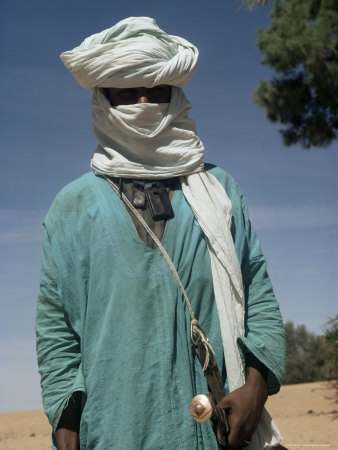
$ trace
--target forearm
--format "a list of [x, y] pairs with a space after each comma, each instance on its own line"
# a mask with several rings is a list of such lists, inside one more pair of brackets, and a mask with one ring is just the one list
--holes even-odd
[[70, 430], [63, 428], [59, 428], [55, 433], [56, 440], [57, 444], [57, 449], [60, 450], [78, 450], [79, 448], [79, 437], [78, 433], [70, 431]]
[[57, 450], [79, 450], [79, 431], [81, 415], [81, 392], [75, 392], [70, 399], [67, 406], [64, 409], [56, 430], [55, 435], [57, 443]]
[[246, 368], [246, 386], [250, 387], [255, 394], [258, 409], [263, 408], [263, 407], [268, 397], [268, 390], [267, 383], [264, 377], [261, 372], [255, 367], [250, 366]]
[[264, 364], [259, 361], [253, 354], [247, 353], [245, 357], [246, 369], [246, 384], [252, 385], [252, 387], [257, 389], [261, 391], [262, 395], [268, 397], [268, 391], [267, 380], [268, 370]]
[[246, 291], [247, 305], [245, 331], [245, 336], [241, 337], [239, 343], [241, 350], [244, 354], [246, 360], [249, 352], [267, 368], [266, 376], [269, 392], [269, 394], [275, 394], [279, 389], [284, 369], [285, 351], [284, 328], [277, 301], [273, 293], [272, 287], [266, 271], [266, 263], [264, 259], [258, 258], [249, 262], [251, 268], [246, 270], [251, 274], [250, 279], [246, 281], [247, 286]]
[[56, 252], [52, 246], [50, 236], [45, 225], [43, 231], [43, 249], [41, 263], [40, 287], [38, 297], [36, 318], [37, 358], [41, 380], [43, 407], [55, 433], [60, 417], [60, 412], [73, 392], [79, 391], [86, 392], [85, 383], [82, 371], [80, 341], [78, 333], [72, 326], [72, 321], [64, 306], [64, 300], [61, 294], [63, 290], [59, 272], [55, 257]]

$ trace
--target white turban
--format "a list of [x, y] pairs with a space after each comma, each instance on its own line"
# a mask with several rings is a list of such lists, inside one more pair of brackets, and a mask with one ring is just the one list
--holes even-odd
[[131, 17], [119, 22], [110, 28], [85, 39], [80, 46], [61, 54], [61, 58], [65, 66], [71, 72], [82, 87], [91, 90], [96, 87], [113, 87], [117, 88], [146, 87], [150, 88], [155, 86], [164, 84], [182, 87], [187, 84], [190, 78], [197, 68], [198, 60], [198, 49], [183, 38], [167, 34], [157, 26], [155, 20], [147, 17]]

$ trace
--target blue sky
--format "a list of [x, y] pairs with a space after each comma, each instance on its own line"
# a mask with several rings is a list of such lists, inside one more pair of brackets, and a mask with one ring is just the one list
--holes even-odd
[[193, 106], [191, 116], [196, 120], [198, 133], [206, 148], [206, 160], [220, 165], [237, 179], [247, 198], [252, 219], [268, 261], [268, 267], [284, 319], [305, 324], [310, 331], [321, 333], [325, 321], [337, 313], [336, 275], [338, 263], [337, 238], [338, 220], [337, 193], [338, 142], [327, 148], [307, 151], [299, 147], [286, 148], [282, 144], [277, 125], [268, 122], [263, 111], [252, 102], [252, 93], [260, 78], [269, 79], [272, 71], [260, 65], [261, 56], [255, 46], [257, 28], [269, 25], [268, 9], [262, 8], [252, 13], [240, 8], [235, 0], [153, 1], [60, 0], [53, 2], [42, 0], [3, 0], [0, 7], [0, 33], [2, 68], [0, 75], [1, 114], [0, 241], [1, 274], [0, 283], [1, 318], [0, 322], [0, 411], [41, 408], [39, 385], [34, 349], [34, 315], [39, 280], [40, 238], [41, 223], [56, 193], [66, 184], [90, 169], [89, 162], [96, 145], [91, 126], [90, 94], [76, 84], [59, 59], [59, 54], [76, 46], [88, 35], [100, 31], [129, 16], [151, 16], [167, 33], [180, 35], [195, 44], [200, 50], [199, 68], [185, 91]]

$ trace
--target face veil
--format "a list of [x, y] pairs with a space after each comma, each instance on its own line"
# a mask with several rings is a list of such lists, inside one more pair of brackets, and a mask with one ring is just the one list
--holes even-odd
[[170, 103], [157, 104], [145, 103], [112, 107], [101, 89], [95, 89], [92, 100], [92, 119], [94, 131], [99, 144], [91, 162], [91, 166], [97, 174], [119, 177], [125, 177], [153, 179], [166, 178], [195, 173], [204, 169], [203, 153], [205, 148], [195, 132], [195, 122], [187, 117], [191, 107], [183, 92], [180, 88], [173, 87]]

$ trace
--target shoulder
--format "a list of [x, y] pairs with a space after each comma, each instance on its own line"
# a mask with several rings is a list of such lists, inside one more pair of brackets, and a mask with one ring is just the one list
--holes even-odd
[[60, 190], [60, 191], [56, 196], [46, 216], [45, 221], [54, 221], [62, 216], [81, 211], [88, 210], [89, 205], [92, 204], [98, 190], [100, 190], [100, 185], [105, 182], [101, 178], [96, 176], [93, 172], [89, 172], [70, 183]]
[[100, 183], [101, 178], [96, 176], [93, 172], [88, 172], [75, 180], [68, 184], [60, 190], [60, 192], [56, 195], [55, 200], [60, 201], [66, 201], [75, 197], [82, 196], [91, 192], [97, 188], [98, 183]]
[[237, 204], [238, 202], [241, 203], [244, 199], [243, 194], [238, 184], [233, 176], [226, 171], [219, 167], [213, 164], [209, 163], [205, 163], [205, 170], [214, 176], [224, 188], [228, 196], [233, 203]]

